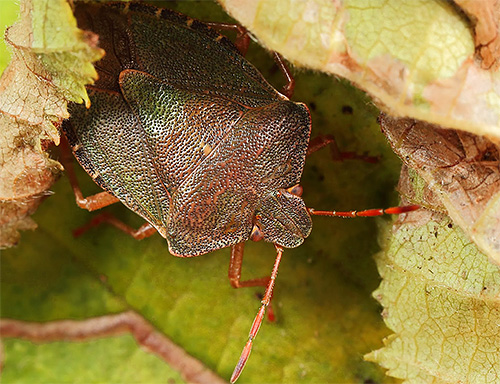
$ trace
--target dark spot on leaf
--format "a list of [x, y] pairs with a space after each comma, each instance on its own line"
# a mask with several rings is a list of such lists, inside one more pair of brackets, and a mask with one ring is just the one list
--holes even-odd
[[316, 109], [316, 104], [314, 102], [310, 102], [309, 104], [309, 108], [313, 111], [317, 110]]
[[324, 175], [318, 167], [314, 166], [311, 167], [312, 173], [313, 171], [316, 176], [317, 180], [321, 182], [324, 181], [325, 177]]
[[353, 109], [352, 107], [348, 105], [344, 105], [343, 107], [342, 105], [342, 113], [348, 115], [352, 115], [353, 113]]

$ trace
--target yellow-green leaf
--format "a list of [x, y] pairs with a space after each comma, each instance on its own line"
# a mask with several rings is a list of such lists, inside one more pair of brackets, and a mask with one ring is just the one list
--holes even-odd
[[366, 357], [377, 362], [389, 370], [388, 374], [398, 378], [405, 379], [405, 383], [494, 383], [500, 380], [500, 268], [490, 262], [464, 234], [462, 230], [443, 215], [422, 212], [397, 224], [396, 232], [390, 240], [383, 238], [384, 251], [379, 253], [376, 258], [377, 265], [383, 280], [379, 288], [374, 292], [374, 296], [384, 307], [383, 315], [386, 323], [395, 333], [386, 339], [384, 348], [373, 352]]
[[408, 116], [437, 124], [499, 139], [500, 135], [500, 101], [497, 90], [500, 86], [500, 72], [493, 69], [483, 69], [480, 60], [476, 60], [474, 38], [469, 22], [462, 12], [451, 2], [443, 0], [393, 0], [383, 1], [361, 0], [345, 0], [341, 1], [319, 0], [299, 2], [290, 0], [262, 1], [219, 0], [226, 10], [250, 30], [268, 48], [279, 52], [294, 64], [345, 77], [369, 93], [380, 106], [392, 115]]

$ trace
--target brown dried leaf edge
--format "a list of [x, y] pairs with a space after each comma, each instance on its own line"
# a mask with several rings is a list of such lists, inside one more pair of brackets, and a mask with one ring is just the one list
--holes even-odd
[[50, 159], [45, 151], [52, 143], [59, 144], [58, 126], [63, 119], [68, 117], [67, 101], [88, 102], [85, 85], [93, 82], [97, 75], [91, 63], [103, 56], [103, 51], [97, 48], [97, 36], [77, 29], [70, 5], [64, 0], [23, 0], [20, 4], [20, 17], [18, 22], [6, 30], [5, 39], [12, 49], [12, 60], [0, 79], [0, 248], [10, 247], [18, 242], [20, 235], [18, 230], [33, 229], [37, 226], [30, 217], [44, 198], [49, 194], [49, 188], [59, 176], [62, 166], [57, 162]]

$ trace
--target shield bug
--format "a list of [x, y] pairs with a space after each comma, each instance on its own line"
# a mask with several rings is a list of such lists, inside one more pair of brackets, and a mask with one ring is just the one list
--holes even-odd
[[[103, 5], [76, 3], [75, 12], [80, 28], [90, 30], [101, 36], [100, 45], [107, 54], [96, 66], [100, 80], [88, 88], [91, 106], [75, 105], [70, 106], [71, 119], [63, 124], [63, 129], [75, 156], [86, 171], [106, 192], [92, 199], [84, 199], [74, 185], [80, 204], [91, 210], [119, 201], [145, 219], [148, 223], [133, 235], [140, 238], [157, 231], [166, 239], [171, 254], [182, 257], [198, 256], [231, 245], [230, 281], [233, 287], [267, 285], [261, 306], [251, 328], [249, 338], [231, 379], [235, 381], [243, 369], [271, 298], [283, 249], [299, 246], [312, 230], [311, 214], [350, 217], [384, 214], [383, 210], [356, 212], [316, 211], [306, 206], [300, 195], [299, 184], [307, 152], [316, 149], [310, 143], [311, 117], [305, 104], [293, 102], [273, 88], [228, 39], [203, 23], [172, 11], [133, 3], [117, 3]], [[240, 274], [244, 242], [250, 239], [268, 241], [275, 245], [277, 257], [270, 277], [240, 282]], [[404, 212], [412, 208], [393, 208], [394, 213]], [[123, 230], [123, 224], [107, 219]]]

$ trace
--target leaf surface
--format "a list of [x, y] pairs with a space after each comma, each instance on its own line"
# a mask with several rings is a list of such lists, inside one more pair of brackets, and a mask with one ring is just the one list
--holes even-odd
[[[431, 209], [447, 213], [491, 260], [500, 265], [500, 172], [499, 168], [500, 154], [498, 145], [483, 137], [455, 130], [443, 129], [431, 124], [411, 119], [393, 118], [382, 114], [379, 119], [382, 129], [395, 151], [410, 169], [403, 169], [398, 188], [402, 194], [410, 199]], [[415, 174], [419, 175], [424, 181], [423, 189], [433, 196], [421, 196], [416, 192], [418, 181]]]
[[[370, 1], [366, 0], [354, 0], [334, 1], [324, 0], [297, 2], [291, 0], [275, 1], [260, 1], [222, 0], [220, 2], [230, 14], [251, 30], [266, 47], [279, 52], [294, 64], [347, 78], [369, 93], [381, 108], [395, 116], [407, 116], [448, 127], [488, 136], [496, 140], [500, 139], [500, 104], [497, 91], [500, 85], [500, 73], [493, 68], [483, 69], [481, 60], [475, 60], [475, 41], [467, 19], [453, 3], [447, 1], [409, 0]], [[486, 16], [495, 21], [496, 8], [488, 8], [492, 1], [480, 1], [484, 6], [481, 10], [484, 23], [477, 23], [479, 29], [487, 23]], [[473, 5], [466, 9], [473, 13], [478, 14]], [[490, 62], [497, 57], [490, 55]], [[491, 49], [498, 55], [492, 44]]]
[[[84, 319], [133, 310], [220, 376], [228, 379], [239, 355], [259, 303], [255, 296], [258, 289], [232, 290], [227, 282], [228, 249], [197, 258], [180, 259], [169, 256], [165, 242], [158, 236], [138, 242], [107, 226], [99, 227], [74, 240], [70, 231], [87, 223], [93, 215], [77, 210], [67, 181], [63, 178], [36, 216], [41, 230], [27, 235], [19, 247], [2, 253], [1, 286], [1, 316], [30, 321]], [[301, 53], [298, 58], [284, 48], [277, 49], [297, 63], [305, 59], [309, 66], [345, 76], [376, 96], [393, 112], [406, 113], [459, 128], [463, 125], [497, 138], [496, 81], [497, 75], [471, 60], [475, 42], [462, 16], [447, 2], [400, 2], [397, 12], [390, 0], [383, 3], [351, 2], [306, 2], [314, 8], [300, 8], [302, 3], [287, 8], [288, 16], [282, 18], [280, 2], [261, 2], [258, 10], [246, 7], [248, 17], [266, 16], [259, 26], [274, 26], [270, 36]], [[381, 338], [388, 334], [368, 293], [378, 284], [371, 257], [377, 248], [374, 238], [376, 227], [372, 219], [343, 220], [316, 217], [312, 234], [301, 248], [285, 251], [274, 299], [278, 322], [262, 326], [241, 382], [392, 382], [378, 367], [361, 359], [362, 354], [379, 347]], [[406, 233], [406, 242], [383, 243], [403, 260], [379, 262], [384, 281], [378, 295], [384, 304], [387, 323], [398, 334], [389, 337], [389, 347], [371, 355], [395, 376], [436, 382], [464, 378], [492, 383], [499, 377], [494, 365], [499, 343], [489, 324], [497, 322], [496, 267], [484, 262], [463, 235], [449, 234], [441, 222], [420, 232], [418, 228]], [[341, 150], [382, 156], [381, 162], [375, 165], [352, 161], [332, 163], [326, 149], [309, 157], [302, 180], [306, 204], [317, 209], [360, 209], [396, 205], [394, 189], [399, 165], [379, 133], [375, 118], [377, 114], [360, 91], [324, 75], [299, 73], [294, 99], [308, 103], [313, 117], [313, 135], [334, 133]], [[138, 351], [129, 335], [78, 344], [59, 342], [34, 346], [18, 338], [5, 341], [3, 381], [8, 382], [53, 381], [56, 376], [63, 382], [158, 381], [179, 377], [157, 359]], [[455, 242], [446, 246], [453, 256], [458, 254], [465, 259], [447, 259], [430, 267], [445, 277], [436, 284], [429, 275], [405, 280], [413, 296], [396, 301], [405, 288], [400, 282], [407, 261], [419, 265], [419, 257], [431, 262], [444, 234]], [[243, 278], [261, 277], [269, 273], [274, 255], [273, 246], [257, 243], [246, 247]], [[69, 72], [69, 76], [54, 81], [64, 99], [86, 99], [72, 73], [61, 69], [68, 56], [45, 51], [48, 63], [42, 62], [45, 72]], [[265, 53], [253, 47], [247, 55], [279, 89], [284, 80]], [[36, 25], [35, 51], [53, 40], [56, 52], [73, 49], [42, 25]], [[180, 4], [181, 11], [204, 20], [230, 21], [219, 13], [205, 13], [207, 1], [193, 7], [190, 2]], [[426, 287], [431, 285], [436, 293], [434, 306], [429, 306], [430, 315], [413, 319]], [[108, 209], [129, 224], [137, 226], [143, 223], [132, 213], [117, 205]], [[45, 97], [42, 106], [51, 115], [63, 112], [61, 99]], [[418, 334], [413, 325], [430, 317], [429, 333]], [[99, 191], [80, 172], [86, 194]], [[407, 245], [421, 244], [417, 252], [397, 253]], [[469, 352], [475, 346], [462, 340], [469, 335], [476, 337], [476, 355]], [[48, 137], [54, 132], [49, 120], [41, 132]], [[20, 48], [29, 37], [21, 34], [16, 41]], [[480, 319], [477, 330], [471, 331], [471, 319]], [[68, 14], [60, 10], [51, 17], [64, 19]], [[300, 31], [304, 23], [311, 28], [312, 35]], [[456, 362], [470, 365], [454, 372]], [[410, 339], [419, 350], [404, 347]], [[74, 34], [71, 20], [64, 33]], [[479, 94], [469, 93], [468, 80]], [[36, 122], [41, 114], [25, 114]], [[448, 324], [443, 313], [458, 321]], [[484, 281], [487, 293], [477, 291]], [[131, 365], [136, 369], [137, 376], [129, 375]], [[395, 273], [383, 266], [395, 264]], [[436, 356], [445, 364], [435, 366]], [[397, 23], [387, 28], [386, 20]], [[333, 50], [324, 50], [325, 43]]]
[[17, 23], [6, 30], [5, 38], [12, 50], [12, 60], [0, 78], [0, 240], [0, 248], [11, 246], [17, 242], [20, 236], [18, 231], [22, 229], [32, 229], [36, 227], [30, 216], [36, 209], [52, 184], [57, 178], [62, 168], [59, 163], [49, 158], [45, 151], [50, 142], [59, 143], [59, 135], [56, 126], [64, 118], [68, 117], [66, 106], [68, 101], [82, 102], [88, 100], [84, 86], [95, 79], [96, 73], [91, 63], [103, 55], [102, 51], [95, 47], [95, 36], [85, 35], [77, 29], [69, 4], [63, 0], [24, 0], [20, 7], [20, 17]]
[[385, 251], [378, 254], [376, 260], [379, 271], [384, 280], [373, 295], [384, 307], [384, 321], [396, 333], [385, 339], [385, 347], [368, 355], [369, 360], [376, 361], [389, 370], [387, 374], [405, 380], [405, 383], [495, 383], [500, 379], [500, 334], [499, 330], [500, 316], [500, 268], [490, 263], [487, 257], [469, 240], [461, 229], [444, 216], [422, 211], [419, 215], [397, 223], [396, 234], [389, 239], [383, 239]]
[[[71, 231], [87, 223], [94, 215], [77, 208], [67, 180], [62, 178], [35, 216], [40, 228], [36, 233], [27, 233], [18, 247], [3, 252], [1, 273], [2, 317], [33, 321], [47, 321], [65, 319], [84, 319], [132, 309], [144, 317], [157, 329], [222, 377], [228, 379], [236, 363], [259, 305], [258, 289], [232, 289], [227, 281], [228, 250], [221, 250], [198, 258], [180, 259], [169, 255], [165, 241], [157, 236], [138, 242], [110, 227], [101, 226], [76, 239], [72, 237]], [[316, 218], [312, 234], [303, 246], [285, 252], [274, 296], [274, 307], [278, 322], [264, 324], [259, 332], [250, 360], [241, 377], [241, 382], [297, 383], [302, 382], [392, 382], [381, 369], [362, 359], [363, 354], [379, 346], [381, 338], [388, 333], [379, 316], [379, 309], [369, 294], [377, 286], [377, 276], [371, 256], [378, 247], [374, 235], [376, 224], [371, 219], [353, 221], [337, 219]], [[370, 106], [362, 93], [345, 83], [333, 81], [326, 75], [303, 73], [297, 75], [297, 86], [294, 98], [310, 105], [315, 125], [312, 136], [334, 132], [340, 149], [384, 157], [380, 164], [369, 164], [357, 161], [332, 162], [327, 148], [308, 158], [302, 181], [306, 203], [318, 209], [349, 209], [396, 205], [395, 186], [399, 163], [377, 130], [376, 110]], [[70, 365], [76, 378], [80, 375], [80, 367], [92, 368], [93, 349], [87, 354], [76, 351], [75, 364], [57, 358], [67, 347], [60, 343], [33, 347], [23, 358], [26, 365], [20, 370], [21, 352], [10, 356], [2, 374], [21, 381], [37, 375], [49, 382], [59, 370], [66, 371]], [[257, 243], [246, 246], [243, 279], [265, 276], [270, 272], [275, 254], [271, 244]], [[81, 376], [95, 382], [108, 382], [128, 365], [126, 356], [137, 353], [133, 348], [122, 354], [114, 354], [112, 347], [105, 351], [115, 363], [116, 369], [99, 369]], [[283, 76], [266, 53], [254, 46], [247, 56], [278, 89], [284, 83]], [[203, 1], [194, 9], [188, 1], [181, 10], [202, 20], [230, 21], [219, 12], [203, 16], [202, 8], [212, 5]], [[118, 205], [107, 209], [129, 224], [137, 227], [143, 223], [135, 214]], [[85, 195], [100, 191], [80, 169], [79, 175]], [[12, 349], [25, 347], [25, 342], [15, 340], [5, 344], [5, 356], [14, 353]], [[136, 367], [146, 379], [156, 366], [144, 361]], [[163, 383], [167, 374], [159, 370], [158, 381]]]

